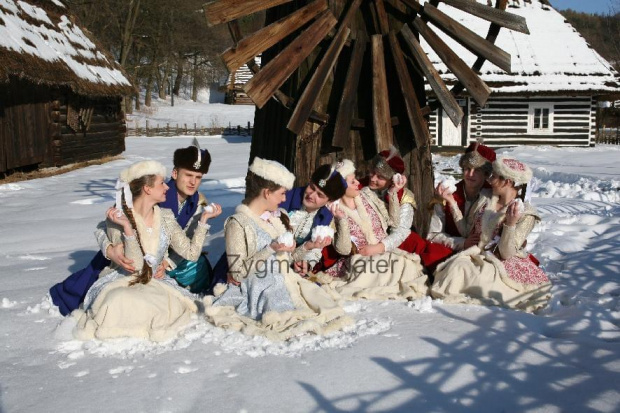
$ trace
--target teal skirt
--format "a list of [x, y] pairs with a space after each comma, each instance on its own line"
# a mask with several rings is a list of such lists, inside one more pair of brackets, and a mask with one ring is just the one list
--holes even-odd
[[211, 284], [212, 274], [213, 271], [211, 266], [205, 255], [201, 255], [196, 262], [185, 260], [179, 263], [175, 269], [167, 272], [168, 276], [175, 279], [180, 285], [189, 289], [192, 293], [201, 294], [207, 294]]

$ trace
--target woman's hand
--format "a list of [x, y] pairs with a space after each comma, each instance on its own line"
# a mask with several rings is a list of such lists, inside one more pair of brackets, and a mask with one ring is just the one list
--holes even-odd
[[306, 250], [318, 249], [322, 249], [332, 243], [332, 238], [328, 236], [324, 238], [320, 237], [317, 238], [316, 241], [306, 241], [303, 245]]
[[241, 283], [233, 278], [233, 276], [229, 273], [227, 273], [227, 283], [230, 284], [237, 286], [240, 286]]
[[292, 252], [296, 249], [296, 244], [297, 243], [293, 242], [292, 246], [287, 246], [284, 244], [276, 242], [278, 241], [273, 241], [270, 245], [270, 246], [276, 253], [279, 252]]
[[465, 249], [478, 244], [480, 240], [480, 233], [476, 233], [472, 231], [472, 233], [465, 239], [463, 247]]
[[164, 258], [153, 275], [154, 279], [163, 279], [166, 273], [166, 269], [169, 265], [167, 261]]
[[205, 210], [202, 214], [200, 220], [201, 223], [204, 224], [206, 223], [208, 219], [213, 218], [218, 216], [222, 213], [222, 209], [221, 205], [213, 203], [209, 205], [211, 207], [212, 211], [207, 211], [206, 207]]
[[519, 210], [519, 206], [516, 202], [512, 202], [508, 207], [506, 213], [505, 225], [510, 226], [515, 226], [522, 214]]
[[345, 214], [343, 210], [339, 208], [339, 202], [335, 201], [336, 202], [331, 202], [326, 205], [328, 209], [336, 219], [341, 219], [345, 218]]
[[128, 217], [124, 214], [122, 210], [112, 207], [107, 210], [106, 215], [107, 219], [116, 224], [122, 227], [124, 232], [126, 236], [133, 236], [133, 229], [129, 221]]
[[309, 270], [309, 266], [307, 261], [298, 261], [293, 263], [293, 270], [300, 275], [304, 277], [308, 275]]
[[435, 194], [438, 196], [442, 198], [447, 202], [451, 203], [455, 203], [456, 202], [454, 198], [452, 193], [449, 192], [447, 188], [445, 188], [440, 182], [435, 189]]
[[396, 179], [389, 189], [388, 192], [392, 193], [396, 192], [396, 193], [406, 186], [407, 182], [407, 178], [403, 175], [398, 174], [400, 175], [399, 179]]
[[379, 244], [369, 245], [360, 248], [358, 252], [363, 256], [373, 256], [385, 252], [385, 247], [383, 243], [377, 243]]

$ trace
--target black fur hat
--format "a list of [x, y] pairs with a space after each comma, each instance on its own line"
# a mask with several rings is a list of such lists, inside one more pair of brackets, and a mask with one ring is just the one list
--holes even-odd
[[194, 144], [186, 148], [177, 149], [174, 153], [173, 162], [175, 168], [182, 168], [191, 171], [206, 174], [209, 169], [211, 161], [210, 153], [205, 149], [200, 149], [197, 140], [194, 140]]
[[330, 201], [334, 201], [342, 197], [345, 193], [347, 186], [346, 182], [342, 176], [333, 169], [331, 165], [327, 164], [321, 166], [315, 170], [311, 177], [311, 181], [328, 197]]

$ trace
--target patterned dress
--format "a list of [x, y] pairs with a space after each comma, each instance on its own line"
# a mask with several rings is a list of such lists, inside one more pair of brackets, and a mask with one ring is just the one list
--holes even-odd
[[551, 285], [547, 276], [537, 265], [532, 257], [525, 249], [527, 237], [539, 219], [534, 208], [526, 202], [524, 212], [515, 226], [509, 227], [504, 225], [507, 207], [495, 212], [497, 197], [492, 197], [486, 206], [477, 214], [473, 231], [480, 234], [480, 243], [461, 252], [439, 266], [435, 274], [435, 280], [431, 288], [431, 294], [436, 298], [440, 298], [449, 303], [470, 303], [486, 305], [493, 305], [533, 312], [545, 306], [550, 296]]

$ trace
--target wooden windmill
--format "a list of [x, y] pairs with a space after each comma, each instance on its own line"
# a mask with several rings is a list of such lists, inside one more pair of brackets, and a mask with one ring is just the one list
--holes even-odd
[[[481, 107], [489, 97], [490, 90], [477, 73], [486, 59], [506, 71], [510, 71], [510, 56], [494, 44], [501, 27], [528, 33], [524, 19], [505, 11], [507, 0], [496, 0], [495, 7], [470, 0], [315, 0], [217, 0], [204, 5], [207, 21], [212, 25], [227, 23], [234, 44], [220, 55], [230, 72], [246, 63], [255, 76], [243, 87], [257, 107], [251, 155], [278, 160], [294, 171], [300, 183], [305, 183], [316, 166], [342, 157], [351, 158], [360, 164], [394, 143], [404, 156], [410, 185], [420, 205], [426, 205], [433, 195], [433, 177], [430, 150], [430, 135], [425, 117], [441, 105], [455, 125], [460, 123], [463, 113], [455, 98], [465, 88]], [[485, 39], [440, 11], [445, 4], [490, 22]], [[449, 89], [418, 43], [420, 37], [424, 38], [459, 81]], [[266, 9], [265, 27], [255, 33], [243, 35], [237, 20]], [[437, 34], [439, 30], [479, 57], [470, 68]], [[416, 213], [416, 226], [419, 232], [426, 233], [429, 214]], [[425, 78], [437, 99], [433, 105], [428, 105], [424, 91]], [[253, 58], [262, 53], [262, 64], [259, 68]]]

